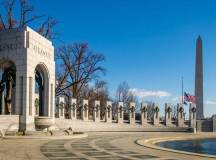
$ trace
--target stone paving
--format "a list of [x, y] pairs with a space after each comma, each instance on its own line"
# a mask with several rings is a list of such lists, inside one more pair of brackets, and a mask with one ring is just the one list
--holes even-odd
[[52, 160], [53, 159], [63, 160], [68, 159], [78, 159], [83, 160], [88, 159], [109, 160], [118, 160], [137, 159], [141, 159], [158, 158], [158, 157], [147, 154], [142, 154], [135, 152], [130, 151], [119, 148], [109, 143], [110, 141], [121, 138], [118, 136], [113, 136], [109, 137], [109, 136], [105, 137], [105, 138], [101, 136], [89, 136], [91, 137], [85, 139], [72, 141], [62, 140], [48, 142], [41, 147], [41, 152], [47, 157]]
[[89, 136], [85, 138], [75, 139], [36, 139], [6, 139], [0, 140], [0, 160], [23, 160], [27, 159], [36, 160], [42, 159], [47, 160], [107, 160], [143, 160], [147, 159], [156, 160], [177, 160], [184, 159], [188, 160], [197, 159], [195, 160], [203, 159], [207, 159], [207, 158], [182, 154], [156, 150], [144, 147], [137, 144], [134, 142], [138, 139], [145, 138], [149, 138], [167, 136], [183, 136], [189, 134], [187, 133], [128, 133], [89, 133]]

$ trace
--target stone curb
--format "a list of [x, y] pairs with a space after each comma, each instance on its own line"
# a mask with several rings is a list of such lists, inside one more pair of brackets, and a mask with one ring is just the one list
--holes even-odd
[[2, 140], [7, 139], [37, 139], [48, 140], [52, 140], [67, 139], [73, 139], [84, 138], [88, 137], [88, 134], [86, 133], [81, 134], [68, 136], [10, 136], [2, 137]]
[[208, 139], [212, 138], [216, 138], [216, 135], [211, 136], [207, 135], [208, 136], [197, 136], [189, 137], [191, 136], [185, 137], [171, 137], [157, 138], [153, 138], [145, 140], [143, 138], [141, 139], [136, 140], [135, 143], [141, 146], [142, 146], [153, 149], [158, 150], [166, 151], [176, 153], [190, 155], [196, 156], [210, 158], [214, 158], [215, 160], [216, 156], [212, 155], [198, 153], [182, 151], [178, 150], [171, 149], [160, 147], [154, 144], [161, 142], [169, 141], [182, 140], [188, 140], [199, 139], [203, 139], [208, 138]]

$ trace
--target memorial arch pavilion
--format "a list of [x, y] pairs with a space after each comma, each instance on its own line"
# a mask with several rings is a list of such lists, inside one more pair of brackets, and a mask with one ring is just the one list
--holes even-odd
[[[10, 127], [15, 129], [17, 128], [22, 131], [29, 130], [35, 130], [35, 121], [40, 121], [38, 120], [43, 119], [54, 122], [55, 108], [55, 69], [54, 52], [54, 48], [51, 42], [34, 31], [30, 27], [26, 27], [21, 29], [15, 29], [3, 31], [0, 32], [0, 66], [1, 72], [0, 76], [1, 80], [0, 85], [0, 114], [0, 123], [11, 123]], [[39, 95], [38, 114], [37, 116], [36, 112], [35, 101], [36, 93]]]

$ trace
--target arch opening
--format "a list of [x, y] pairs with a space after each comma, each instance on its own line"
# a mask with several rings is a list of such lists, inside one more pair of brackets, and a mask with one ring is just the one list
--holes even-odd
[[48, 116], [49, 105], [48, 101], [49, 95], [48, 97], [49, 89], [49, 79], [48, 72], [43, 64], [38, 64], [35, 69], [35, 93], [36, 97], [35, 102], [35, 114], [39, 116]]

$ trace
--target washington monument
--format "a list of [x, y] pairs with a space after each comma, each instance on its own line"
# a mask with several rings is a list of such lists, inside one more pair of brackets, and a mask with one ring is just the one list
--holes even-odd
[[204, 118], [203, 109], [203, 63], [202, 46], [202, 40], [200, 36], [199, 36], [196, 42], [196, 64], [195, 69], [196, 67], [195, 76], [195, 95], [196, 99], [197, 113], [197, 119], [202, 119]]

